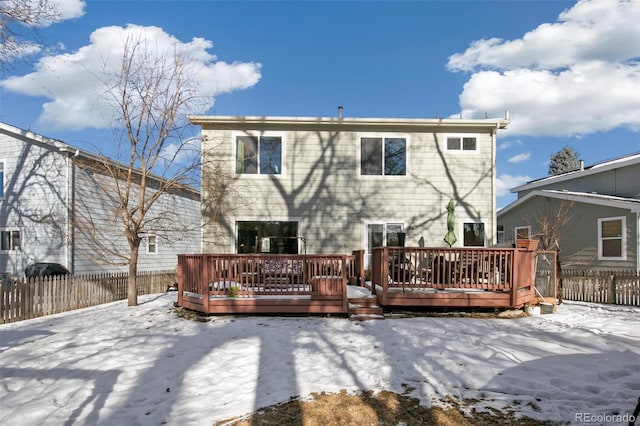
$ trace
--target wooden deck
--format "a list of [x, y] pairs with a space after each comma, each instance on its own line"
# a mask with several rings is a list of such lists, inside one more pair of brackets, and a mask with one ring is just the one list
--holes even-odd
[[347, 288], [348, 283], [357, 283], [370, 290], [380, 306], [388, 308], [396, 307], [519, 308], [534, 299], [534, 270], [535, 252], [527, 249], [445, 248], [422, 248], [386, 247], [373, 249], [370, 274], [365, 275], [363, 250], [349, 255], [195, 254], [178, 256], [178, 306], [210, 314], [337, 314], [346, 315], [351, 312]]

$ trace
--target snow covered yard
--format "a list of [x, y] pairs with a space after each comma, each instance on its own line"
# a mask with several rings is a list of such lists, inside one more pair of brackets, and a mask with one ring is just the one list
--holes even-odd
[[640, 309], [568, 302], [560, 306], [555, 314], [516, 319], [492, 319], [437, 317], [419, 317], [366, 322], [354, 322], [339, 318], [305, 317], [213, 317], [207, 323], [179, 318], [173, 310], [176, 293], [140, 297], [141, 305], [131, 309], [123, 301], [72, 312], [0, 326], [0, 425], [120, 424], [125, 425], [206, 425], [301, 395], [324, 391], [389, 390], [402, 393], [408, 390], [425, 405], [442, 404], [447, 394], [458, 399], [477, 399], [476, 408], [512, 406], [520, 414], [541, 419], [580, 423], [586, 419], [604, 420], [596, 423], [626, 424], [624, 416], [632, 412], [640, 393]]

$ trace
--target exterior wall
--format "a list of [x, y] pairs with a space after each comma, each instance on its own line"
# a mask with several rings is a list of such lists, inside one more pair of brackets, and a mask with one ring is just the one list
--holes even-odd
[[[638, 269], [638, 215], [628, 210], [592, 204], [580, 203], [571, 204], [571, 211], [568, 222], [562, 227], [559, 234], [560, 242], [560, 251], [559, 255], [563, 268], [572, 269]], [[514, 227], [531, 226], [531, 231], [534, 236], [541, 232], [539, 223], [542, 211], [557, 211], [562, 200], [539, 197], [535, 197], [499, 215], [498, 223], [503, 225], [507, 242], [514, 243]], [[598, 218], [626, 217], [626, 260], [598, 260]]]
[[[79, 273], [97, 273], [119, 271], [127, 271], [130, 251], [124, 231], [124, 226], [116, 208], [118, 204], [115, 184], [112, 177], [104, 175], [104, 171], [86, 162], [76, 161], [74, 169], [74, 225], [74, 272]], [[167, 193], [161, 196], [146, 217], [148, 235], [156, 236], [156, 253], [148, 253], [148, 237], [144, 238], [139, 248], [138, 270], [168, 270], [177, 267], [177, 254], [198, 252], [200, 235], [200, 199], [184, 193], [173, 194]]]
[[0, 200], [0, 230], [19, 230], [21, 239], [20, 250], [8, 251], [0, 251], [0, 273], [7, 273], [18, 276], [22, 275], [26, 266], [31, 263], [40, 261], [55, 262], [68, 266], [68, 253], [65, 238], [67, 210], [66, 205], [68, 195], [67, 186], [67, 161], [66, 156], [46, 144], [30, 141], [25, 138], [0, 131], [0, 159], [4, 164], [4, 198]]
[[[306, 238], [306, 253], [346, 253], [366, 247], [365, 224], [371, 222], [403, 223], [407, 234], [406, 246], [417, 246], [423, 241], [426, 246], [445, 246], [443, 239], [446, 232], [447, 203], [453, 198], [456, 203], [458, 246], [462, 245], [462, 221], [484, 221], [488, 239], [487, 244], [491, 244], [495, 227], [494, 160], [494, 139], [487, 128], [434, 128], [427, 131], [408, 128], [404, 131], [386, 131], [381, 128], [337, 125], [324, 127], [320, 130], [300, 128], [294, 130], [265, 124], [260, 128], [238, 125], [234, 129], [216, 130], [213, 126], [203, 125], [203, 252], [235, 253], [235, 222], [239, 220], [300, 220], [300, 235]], [[281, 175], [235, 175], [235, 137], [241, 135], [273, 135], [283, 137], [283, 169]], [[407, 140], [407, 176], [360, 176], [360, 136], [405, 136]], [[448, 152], [444, 144], [445, 134], [471, 133], [479, 138], [477, 152]]]
[[[640, 185], [638, 185], [638, 176], [640, 176], [640, 164], [635, 163], [627, 166], [609, 170], [598, 173], [582, 175], [576, 171], [576, 178], [556, 181], [551, 180], [548, 185], [542, 185], [534, 189], [540, 190], [550, 189], [582, 192], [594, 192], [599, 194], [633, 198], [640, 198]], [[533, 189], [525, 191], [520, 191], [517, 196], [521, 198]]]

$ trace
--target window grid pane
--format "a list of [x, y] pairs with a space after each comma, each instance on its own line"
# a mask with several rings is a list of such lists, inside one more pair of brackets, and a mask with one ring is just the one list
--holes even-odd
[[476, 149], [476, 138], [474, 137], [464, 137], [463, 140], [463, 144], [462, 149], [466, 151], [475, 151]]
[[460, 150], [461, 148], [461, 138], [459, 137], [451, 137], [447, 138], [447, 149], [450, 150]]
[[387, 138], [385, 141], [385, 175], [406, 175], [406, 140], [403, 138]]
[[464, 229], [463, 244], [466, 247], [483, 247], [484, 245], [485, 236], [484, 223], [464, 223], [463, 228]]
[[361, 138], [361, 175], [382, 175], [382, 138]]
[[237, 138], [237, 147], [236, 145], [237, 152], [236, 173], [241, 174], [257, 174], [258, 166], [258, 138], [250, 136], [241, 136]]
[[622, 235], [622, 220], [609, 220], [607, 221], [601, 221], [602, 238], [620, 238]]
[[282, 151], [281, 144], [281, 137], [272, 137], [264, 136], [260, 138], [260, 174], [281, 174], [281, 155]]
[[622, 245], [620, 239], [608, 239], [602, 241], [602, 257], [622, 257]]

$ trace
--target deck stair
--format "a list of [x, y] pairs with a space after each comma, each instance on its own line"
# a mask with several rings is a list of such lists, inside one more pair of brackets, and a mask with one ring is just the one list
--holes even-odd
[[353, 321], [384, 319], [383, 312], [383, 308], [378, 304], [376, 296], [370, 295], [372, 296], [358, 297], [350, 297], [348, 300], [349, 304], [348, 313], [349, 319]]

